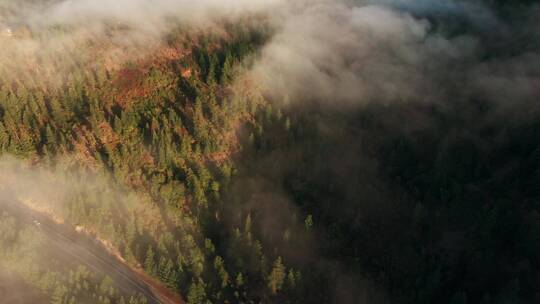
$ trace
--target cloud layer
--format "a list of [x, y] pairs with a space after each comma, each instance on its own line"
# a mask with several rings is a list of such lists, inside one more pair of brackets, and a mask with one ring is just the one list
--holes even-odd
[[[522, 49], [515, 45], [524, 28], [536, 34], [528, 37], [533, 41], [538, 38], [539, 29], [532, 22], [518, 26], [498, 18], [492, 10], [479, 2], [471, 3], [456, 1], [387, 1], [383, 0], [351, 4], [329, 1], [316, 1], [314, 5], [305, 5], [302, 9], [290, 10], [277, 23], [278, 32], [271, 41], [262, 51], [262, 57], [253, 70], [277, 99], [298, 100], [317, 100], [341, 106], [362, 104], [368, 102], [395, 102], [404, 101], [437, 102], [480, 95], [505, 102], [530, 101], [540, 94], [537, 76], [533, 71], [538, 65], [538, 50]], [[532, 19], [539, 15], [537, 10], [532, 10], [526, 14]], [[500, 48], [506, 52], [498, 54]]]
[[[197, 25], [219, 24], [219, 20], [258, 15], [271, 20], [276, 34], [261, 51], [261, 55], [253, 69], [254, 74], [276, 99], [299, 100], [317, 100], [340, 105], [355, 105], [370, 102], [392, 102], [407, 101], [436, 102], [479, 95], [503, 102], [530, 102], [539, 94], [537, 69], [539, 53], [540, 30], [535, 22], [540, 15], [540, 8], [532, 6], [520, 13], [521, 23], [505, 19], [491, 7], [480, 1], [434, 0], [407, 1], [403, 0], [342, 0], [338, 1], [322, 0], [204, 0], [200, 1], [150, 0], [121, 0], [112, 2], [103, 0], [65, 0], [38, 2], [5, 2], [0, 24], [26, 24], [36, 34], [31, 38], [26, 37], [5, 43], [0, 55], [0, 61], [9, 74], [21, 67], [31, 66], [35, 68], [36, 64], [27, 62], [29, 58], [41, 58], [41, 63], [69, 56], [74, 62], [83, 57], [80, 45], [88, 39], [107, 39], [111, 49], [108, 54], [128, 53], [126, 49], [148, 52], [178, 23]], [[111, 36], [106, 29], [112, 24], [124, 26], [124, 30]], [[42, 34], [58, 27], [69, 27], [71, 31], [52, 34]], [[53, 73], [64, 73], [60, 68]]]

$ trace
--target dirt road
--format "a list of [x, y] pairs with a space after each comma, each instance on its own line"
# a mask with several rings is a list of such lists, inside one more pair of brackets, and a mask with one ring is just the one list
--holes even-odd
[[76, 232], [73, 226], [65, 224], [59, 224], [51, 220], [45, 215], [32, 210], [23, 204], [11, 199], [5, 199], [0, 202], [0, 211], [3, 210], [16, 217], [22, 222], [27, 224], [36, 226], [43, 232], [47, 239], [47, 250], [54, 250], [70, 261], [85, 265], [90, 271], [106, 275], [113, 279], [118, 289], [128, 294], [139, 293], [143, 295], [148, 299], [148, 303], [152, 303], [173, 304], [182, 303], [182, 299], [165, 288], [159, 283], [142, 272], [133, 269], [107, 252], [100, 243], [86, 235]]

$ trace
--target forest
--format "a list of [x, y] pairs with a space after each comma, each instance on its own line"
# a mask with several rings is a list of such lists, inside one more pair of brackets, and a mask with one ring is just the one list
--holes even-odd
[[158, 0], [151, 11], [143, 1], [129, 1], [106, 9], [97, 1], [0, 1], [0, 125], [0, 303], [191, 303], [412, 303], [540, 303], [540, 27], [540, 5], [533, 1], [326, 1], [226, 1], [222, 4], [204, 0], [200, 6]]

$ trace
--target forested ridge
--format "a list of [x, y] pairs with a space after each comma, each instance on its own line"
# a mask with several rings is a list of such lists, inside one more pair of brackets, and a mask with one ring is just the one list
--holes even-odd
[[[93, 239], [119, 262], [150, 276], [154, 282], [191, 304], [226, 303], [535, 303], [540, 301], [540, 115], [537, 107], [539, 32], [530, 26], [540, 9], [533, 1], [448, 1], [447, 7], [414, 5], [389, 1], [379, 5], [356, 2], [313, 14], [321, 26], [314, 37], [308, 26], [291, 17], [290, 25], [276, 26], [266, 11], [236, 18], [218, 18], [209, 26], [178, 22], [174, 17], [149, 32], [167, 29], [157, 37], [138, 40], [130, 23], [108, 18], [97, 30], [76, 24], [55, 24], [39, 31], [34, 24], [11, 24], [0, 40], [0, 122], [0, 290], [8, 293], [3, 300], [15, 303], [149, 303], [153, 299], [73, 257], [76, 249], [48, 246], [47, 227], [35, 219], [32, 224], [2, 201], [21, 204], [67, 229]], [[0, 16], [12, 16], [22, 9], [9, 1], [0, 1]], [[345, 29], [344, 38], [324, 32], [324, 27]], [[346, 16], [335, 24], [326, 24], [326, 15]], [[27, 1], [25, 5], [47, 7], [48, 2]], [[380, 25], [372, 15], [387, 18], [393, 22]], [[484, 25], [497, 19], [497, 34]], [[298, 19], [304, 22], [313, 16], [295, 7], [303, 12]], [[260, 73], [283, 73], [261, 80]], [[340, 10], [361, 14], [359, 20]], [[291, 35], [289, 26], [305, 35]], [[334, 42], [318, 44], [321, 36]], [[306, 57], [295, 57], [296, 46]], [[328, 54], [337, 57], [324, 61]]]
[[[101, 238], [110, 241], [127, 261], [142, 268], [174, 290], [182, 290], [190, 302], [202, 302], [206, 297], [206, 289], [215, 288], [214, 298], [223, 300], [220, 290], [236, 279], [233, 289], [243, 286], [241, 271], [232, 280], [224, 268], [223, 258], [216, 253], [212, 241], [202, 234], [200, 223], [209, 219], [209, 208], [219, 197], [220, 185], [230, 179], [233, 169], [228, 156], [239, 148], [236, 139], [236, 128], [250, 119], [259, 106], [257, 99], [233, 95], [234, 87], [228, 87], [240, 62], [263, 40], [264, 34], [253, 31], [247, 22], [241, 25], [229, 25], [229, 32], [190, 37], [187, 30], [179, 29], [168, 37], [163, 52], [126, 64], [116, 70], [77, 68], [60, 87], [46, 86], [52, 92], [44, 92], [43, 87], [26, 87], [14, 82], [3, 84], [2, 105], [1, 147], [8, 154], [29, 159], [38, 166], [52, 170], [60, 185], [68, 179], [72, 188], [65, 203], [43, 202], [48, 210], [62, 219], [94, 232]], [[53, 293], [61, 287], [64, 291], [59, 302], [72, 300], [75, 289], [52, 285], [44, 291]], [[134, 191], [139, 197], [125, 197], [123, 191]], [[213, 280], [213, 287], [207, 286], [204, 280]], [[10, 176], [3, 181], [10, 186]], [[111, 297], [102, 301], [117, 301]], [[9, 171], [10, 163], [3, 167]]]

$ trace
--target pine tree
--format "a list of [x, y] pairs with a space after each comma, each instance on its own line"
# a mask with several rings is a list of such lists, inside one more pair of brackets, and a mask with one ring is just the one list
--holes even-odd
[[54, 146], [56, 143], [56, 135], [52, 128], [51, 128], [50, 124], [48, 124], [45, 131], [46, 143], [52, 146]]
[[296, 285], [296, 280], [294, 272], [291, 268], [288, 273], [287, 278], [289, 288], [294, 289]]
[[9, 143], [9, 135], [4, 126], [2, 122], [0, 122], [0, 149], [2, 149], [2, 150], [8, 147]]
[[273, 266], [272, 270], [269, 276], [268, 277], [268, 286], [273, 294], [276, 294], [282, 288], [286, 274], [286, 270], [284, 265], [283, 265], [281, 257], [278, 257], [274, 263]]
[[220, 82], [223, 84], [227, 83], [231, 78], [232, 76], [232, 71], [233, 61], [232, 56], [230, 52], [227, 52], [223, 65], [222, 69], [221, 74]]
[[64, 298], [67, 292], [67, 288], [66, 287], [61, 285], [57, 285], [57, 286], [53, 292], [52, 296], [51, 297], [51, 304], [60, 304], [64, 303]]
[[193, 282], [190, 287], [188, 292], [187, 301], [188, 299], [188, 304], [202, 304], [206, 303], [206, 296], [205, 285], [201, 278], [198, 282]]
[[225, 269], [223, 260], [220, 256], [216, 256], [215, 260], [214, 261], [214, 267], [215, 269], [218, 273], [221, 280], [221, 287], [224, 288], [228, 285], [229, 279], [229, 275]]
[[313, 224], [314, 224], [312, 215], [311, 214], [307, 216], [305, 220], [305, 226], [306, 230], [310, 230], [312, 228]]
[[155, 272], [154, 252], [152, 248], [152, 246], [149, 246], [147, 251], [146, 256], [144, 263], [145, 269], [146, 272], [153, 275]]
[[244, 285], [244, 279], [242, 273], [239, 273], [236, 277], [235, 282], [237, 287], [240, 287]]

